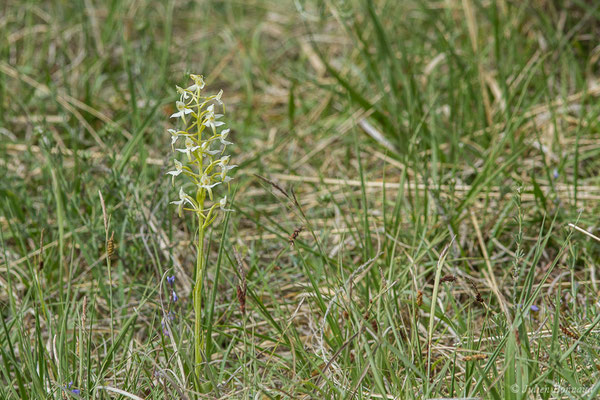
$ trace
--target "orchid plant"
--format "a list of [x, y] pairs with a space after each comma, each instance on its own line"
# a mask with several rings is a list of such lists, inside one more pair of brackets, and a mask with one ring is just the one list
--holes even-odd
[[[195, 316], [194, 335], [195, 371], [200, 376], [202, 359], [203, 333], [201, 323], [202, 289], [206, 250], [204, 242], [205, 233], [217, 217], [219, 211], [228, 212], [233, 210], [227, 208], [227, 196], [225, 195], [218, 201], [214, 200], [214, 190], [221, 186], [227, 186], [227, 192], [231, 178], [228, 174], [236, 165], [230, 165], [230, 156], [225, 154], [227, 146], [233, 144], [226, 140], [229, 134], [229, 129], [223, 129], [224, 122], [220, 120], [223, 116], [215, 111], [215, 105], [224, 110], [224, 106], [221, 100], [222, 90], [218, 94], [205, 97], [201, 94], [205, 84], [202, 76], [190, 74], [193, 84], [185, 89], [177, 86], [180, 99], [176, 103], [177, 111], [170, 116], [179, 120], [183, 129], [168, 129], [171, 136], [171, 144], [175, 155], [183, 154], [186, 156], [174, 160], [174, 169], [168, 172], [174, 186], [178, 178], [179, 199], [170, 202], [177, 206], [178, 213], [181, 218], [184, 211], [190, 212], [197, 218], [198, 226], [197, 257], [193, 295], [193, 304]], [[187, 194], [184, 189], [190, 184], [195, 192], [194, 196]], [[186, 182], [179, 182], [184, 177]]]

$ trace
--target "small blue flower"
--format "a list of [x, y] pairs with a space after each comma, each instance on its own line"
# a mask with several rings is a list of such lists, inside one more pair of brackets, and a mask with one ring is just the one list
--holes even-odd
[[167, 276], [167, 281], [171, 287], [174, 285], [175, 281], [175, 277], [174, 275], [172, 276]]
[[556, 179], [559, 177], [559, 173], [557, 169], [555, 168], [553, 171], [553, 178]]
[[174, 303], [178, 301], [178, 297], [175, 291], [173, 289], [172, 294], [172, 300]]
[[530, 309], [532, 310], [530, 311], [537, 312], [540, 310], [538, 306], [534, 305], [531, 305]]
[[81, 394], [81, 390], [79, 389], [71, 389], [73, 383], [74, 382], [70, 381], [67, 386], [68, 387], [64, 387], [65, 390], [69, 390], [70, 392], [74, 394], [79, 395]]
[[166, 324], [164, 320], [160, 322], [162, 323], [161, 324], [163, 333], [165, 336], [169, 336], [170, 334]]

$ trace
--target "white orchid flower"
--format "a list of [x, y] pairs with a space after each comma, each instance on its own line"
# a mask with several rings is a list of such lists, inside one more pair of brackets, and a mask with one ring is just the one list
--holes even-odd
[[182, 210], [186, 202], [187, 203], [191, 205], [193, 209], [197, 209], [197, 207], [195, 203], [190, 196], [186, 194], [183, 190], [183, 188], [180, 188], [179, 195], [179, 200], [175, 201], [171, 201], [170, 204], [174, 204], [178, 206], [178, 214], [181, 218], [182, 214]]
[[174, 178], [179, 175], [183, 172], [183, 164], [177, 160], [174, 160], [175, 166], [175, 170], [171, 171], [169, 171], [165, 174], [172, 175], [172, 181], [174, 185]]
[[207, 141], [203, 143], [201, 147], [201, 151], [204, 156], [206, 154], [211, 155], [215, 155], [221, 152], [218, 150], [209, 150], [210, 143], [211, 142]]
[[223, 90], [221, 89], [215, 97], [214, 99], [218, 104], [223, 105], [221, 98], [223, 94]]
[[226, 209], [225, 207], [227, 203], [227, 196], [225, 196], [219, 201], [219, 205], [221, 210], [226, 212], [230, 212], [235, 211], [232, 209]]
[[237, 167], [237, 165], [227, 165], [229, 164], [230, 156], [228, 155], [223, 157], [222, 157], [217, 164], [221, 169], [223, 171], [228, 171], [232, 169]]
[[225, 183], [226, 183], [232, 180], [232, 178], [228, 176], [227, 177], [228, 170], [234, 168], [238, 166], [236, 165], [232, 165], [234, 166], [228, 167], [228, 169], [223, 169], [220, 174], [221, 181]]
[[219, 160], [217, 164], [221, 169], [220, 177], [222, 182], [228, 182], [232, 179], [226, 176], [228, 172], [229, 171], [237, 167], [237, 165], [228, 165], [230, 159], [229, 155], [223, 157]]
[[168, 129], [168, 131], [171, 135], [171, 143], [173, 146], [176, 142], [179, 136], [179, 134], [177, 130], [173, 129]]
[[191, 161], [191, 154], [195, 151], [201, 147], [196, 145], [195, 145], [194, 141], [191, 138], [187, 137], [185, 141], [185, 149], [175, 149], [178, 151], [186, 154], [188, 158], [189, 161]]
[[222, 145], [223, 144], [225, 146], [230, 145], [234, 144], [233, 143], [226, 140], [226, 139], [230, 132], [230, 129], [224, 129], [220, 134], [219, 139]]
[[186, 89], [189, 91], [195, 92], [204, 88], [205, 84], [204, 80], [202, 75], [199, 75], [191, 74], [190, 77], [194, 82], [195, 83]]
[[211, 127], [215, 132], [216, 128], [216, 127], [224, 125], [225, 123], [221, 121], [216, 120], [223, 116], [222, 114], [215, 114], [214, 111], [214, 104], [211, 104], [211, 105], [207, 107], [207, 113], [204, 120], [203, 125], [209, 127]]
[[203, 174], [198, 185], [198, 187], [205, 189], [209, 194], [209, 198], [212, 199], [212, 188], [220, 184], [222, 182], [216, 182], [211, 184], [212, 180], [211, 179], [207, 174]]
[[176, 118], [181, 117], [185, 122], [185, 115], [189, 114], [193, 112], [192, 109], [186, 107], [185, 103], [181, 101], [176, 101], [176, 107], [178, 111], [178, 112], [171, 115], [170, 118]]
[[171, 142], [172, 146], [177, 142], [178, 138], [182, 136], [186, 137], [190, 135], [187, 132], [183, 131], [178, 131], [174, 129], [168, 129], [168, 131], [171, 135]]
[[182, 88], [178, 86], [176, 86], [176, 89], [177, 91], [180, 95], [180, 100], [186, 100], [188, 99], [190, 95], [188, 92], [189, 88], [187, 90]]

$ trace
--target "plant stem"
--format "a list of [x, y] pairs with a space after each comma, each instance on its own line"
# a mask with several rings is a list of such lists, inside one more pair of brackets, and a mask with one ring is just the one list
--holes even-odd
[[195, 316], [195, 328], [194, 332], [195, 352], [195, 372], [199, 378], [201, 375], [201, 371], [202, 357], [201, 350], [203, 346], [202, 315], [201, 316], [202, 294], [202, 288], [205, 257], [204, 250], [204, 231], [203, 220], [199, 217], [199, 230], [197, 250], [196, 278], [193, 295], [193, 299]]

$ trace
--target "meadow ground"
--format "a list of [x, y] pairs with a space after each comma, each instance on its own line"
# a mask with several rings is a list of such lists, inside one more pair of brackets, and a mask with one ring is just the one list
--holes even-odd
[[[0, 399], [135, 399], [257, 398], [262, 399], [599, 398], [600, 389], [599, 324], [600, 198], [600, 2], [581, 0], [288, 1], [80, 0], [74, 1], [2, 0], [0, 7]], [[176, 98], [175, 85], [188, 85], [190, 72], [204, 75], [209, 93], [223, 88], [232, 152], [231, 213], [222, 214], [208, 234], [202, 318], [204, 364], [194, 373], [194, 314], [192, 304], [197, 224], [192, 218], [180, 218], [171, 202], [179, 196], [168, 175], [173, 161], [169, 132]]]

